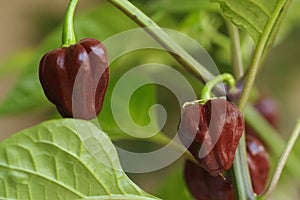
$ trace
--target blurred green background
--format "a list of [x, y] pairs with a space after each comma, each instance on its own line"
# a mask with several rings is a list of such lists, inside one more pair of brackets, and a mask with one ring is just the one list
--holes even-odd
[[[40, 54], [35, 54], [35, 49], [41, 45], [46, 37], [49, 45], [42, 45], [42, 50], [48, 46], [55, 46], [61, 35], [52, 33], [61, 24], [68, 1], [64, 0], [54, 0], [50, 1], [32, 0], [22, 1], [16, 0], [0, 1], [0, 25], [1, 29], [0, 42], [0, 102], [5, 99], [26, 69], [22, 64], [33, 59], [39, 59]], [[258, 78], [256, 86], [259, 91], [272, 97], [278, 102], [280, 113], [280, 131], [285, 139], [300, 115], [300, 78], [300, 13], [299, 15], [300, 5], [299, 1], [295, 0], [287, 17], [283, 23], [283, 27], [275, 46], [270, 53]], [[188, 0], [185, 5], [175, 4], [170, 0], [145, 0], [141, 1], [131, 1], [148, 14], [163, 27], [181, 31], [194, 38], [205, 47], [222, 71], [230, 71], [229, 58], [229, 41], [226, 36], [221, 15], [216, 14], [219, 6], [210, 6], [208, 2], [204, 1], [195, 6], [196, 1]], [[7, 115], [0, 117], [0, 140], [14, 133], [43, 121], [54, 115], [52, 109], [29, 109], [24, 112]], [[181, 175], [181, 160], [173, 165], [157, 172], [137, 175], [131, 175], [137, 183], [141, 185], [146, 191], [154, 192], [163, 189], [166, 197], [172, 191], [180, 190], [181, 184], [172, 187], [162, 186], [162, 181], [158, 181], [156, 177], [172, 174], [167, 182], [176, 182]], [[113, 31], [103, 30], [104, 32], [99, 39], [105, 39], [114, 33], [135, 27], [126, 17], [119, 13], [117, 16], [123, 16], [121, 20], [114, 16], [117, 9], [110, 9], [100, 17], [107, 22], [106, 26]], [[290, 199], [299, 197], [299, 186], [289, 187], [293, 182], [292, 178], [287, 175], [281, 182], [277, 195], [272, 199], [284, 199], [287, 193]], [[103, 1], [91, 0], [84, 0], [79, 3], [77, 13], [87, 12], [98, 6], [113, 7]], [[85, 31], [79, 30], [82, 35], [92, 32], [92, 28]], [[212, 34], [212, 27], [218, 27], [217, 32]], [[245, 49], [245, 55], [249, 55], [249, 50]], [[209, 12], [203, 12], [204, 8], [208, 8]], [[51, 37], [56, 38], [51, 45]], [[300, 150], [300, 140], [297, 145]], [[212, 21], [211, 15], [216, 17]], [[162, 102], [166, 103], [160, 96]], [[24, 59], [21, 63], [19, 59]], [[48, 37], [49, 33], [53, 36]]]

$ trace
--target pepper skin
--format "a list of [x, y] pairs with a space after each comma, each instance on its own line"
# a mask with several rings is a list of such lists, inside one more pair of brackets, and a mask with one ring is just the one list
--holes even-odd
[[238, 146], [239, 140], [242, 135], [244, 128], [244, 123], [242, 114], [236, 106], [226, 100], [219, 98], [208, 100], [204, 105], [199, 104], [193, 105], [188, 105], [184, 110], [182, 115], [181, 122], [178, 133], [181, 140], [202, 167], [213, 175], [217, 175], [221, 172], [229, 169], [232, 165], [237, 146]]
[[211, 176], [209, 172], [205, 171], [202, 167], [188, 160], [186, 160], [184, 168], [184, 178], [186, 182], [187, 187], [192, 195], [196, 200], [234, 200], [234, 192], [231, 178], [227, 175], [225, 180], [220, 176]]
[[265, 188], [268, 178], [270, 169], [269, 160], [269, 156], [262, 142], [257, 138], [251, 135], [246, 135], [246, 141], [247, 157], [247, 161], [251, 178], [252, 185], [253, 187], [253, 191], [258, 195], [262, 194]]
[[99, 41], [90, 38], [86, 38], [73, 45], [53, 50], [46, 53], [40, 61], [39, 70], [39, 78], [45, 94], [49, 101], [56, 105], [58, 112], [64, 117], [76, 118], [89, 120], [96, 117], [102, 109], [103, 102], [109, 79], [109, 74], [108, 61], [105, 47]]
[[[196, 200], [235, 200], [234, 193], [231, 177], [227, 174], [225, 181], [221, 176], [213, 176], [208, 172], [204, 170], [201, 166], [194, 163], [186, 159], [184, 170], [184, 178], [187, 186], [190, 192]], [[253, 191], [258, 195], [262, 194], [266, 186], [269, 174], [270, 169], [269, 160], [269, 156], [262, 143], [255, 137], [250, 135], [246, 135], [247, 162], [249, 169]]]

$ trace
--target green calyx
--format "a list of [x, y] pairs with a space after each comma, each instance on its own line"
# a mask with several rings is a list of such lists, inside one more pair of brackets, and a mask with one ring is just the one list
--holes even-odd
[[71, 45], [76, 43], [76, 38], [74, 30], [74, 22], [73, 24], [74, 19], [74, 15], [78, 1], [79, 0], [70, 0], [65, 16], [63, 25], [62, 38], [62, 47], [67, 47]]
[[227, 73], [225, 73], [220, 75], [219, 75], [214, 78], [206, 83], [201, 92], [201, 97], [200, 95], [201, 102], [205, 102], [204, 103], [208, 100], [212, 98], [211, 95], [211, 91], [217, 84], [221, 82], [225, 82], [230, 87], [230, 91], [232, 91], [236, 90], [236, 85], [235, 87], [236, 82], [234, 78], [231, 74]]

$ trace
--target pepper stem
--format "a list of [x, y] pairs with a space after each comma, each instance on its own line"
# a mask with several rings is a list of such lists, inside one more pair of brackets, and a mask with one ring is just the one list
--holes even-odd
[[227, 73], [223, 73], [223, 74], [217, 76], [211, 80], [206, 83], [201, 92], [201, 94], [200, 99], [207, 100], [211, 98], [211, 91], [217, 84], [221, 82], [225, 82], [229, 85], [230, 89], [235, 89], [235, 82], [236, 82], [234, 78], [231, 74]]
[[261, 195], [259, 199], [268, 199], [274, 192], [278, 183], [284, 167], [294, 146], [300, 134], [300, 120], [298, 120], [289, 138], [285, 148], [281, 155], [274, 172], [270, 182], [267, 188], [263, 194]]
[[74, 30], [74, 25], [73, 23], [74, 19], [74, 15], [78, 0], [70, 0], [69, 4], [68, 5], [64, 19], [63, 29], [62, 34], [62, 47], [67, 47], [71, 45], [76, 43], [76, 38]]

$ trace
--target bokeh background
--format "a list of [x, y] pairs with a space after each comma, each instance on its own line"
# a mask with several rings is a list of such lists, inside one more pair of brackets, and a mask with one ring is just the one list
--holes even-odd
[[[275, 46], [267, 58], [256, 84], [257, 89], [263, 93], [269, 95], [277, 101], [280, 112], [280, 131], [283, 138], [287, 138], [290, 131], [298, 118], [300, 118], [300, 55], [300, 15], [298, 11], [299, 5], [299, 0], [291, 6], [297, 6], [297, 8], [288, 13], [289, 22], [283, 22], [284, 30], [280, 33], [280, 37]], [[37, 0], [28, 0], [24, 1], [16, 0], [0, 1], [0, 25], [1, 29], [0, 36], [0, 62], [18, 52], [25, 50], [29, 51], [39, 45], [46, 35], [61, 23], [68, 0], [53, 0], [49, 1]], [[23, 113], [0, 117], [0, 140], [25, 128], [27, 128], [47, 119], [50, 114], [45, 111], [41, 112], [34, 110]], [[22, 70], [0, 78], [0, 102], [4, 99], [21, 75]], [[157, 182], [153, 177], [153, 173], [142, 175], [133, 175], [136, 181], [142, 185], [145, 189], [150, 191], [156, 186]], [[84, 0], [79, 3], [77, 11], [82, 12], [97, 5], [101, 5], [101, 1], [93, 0]], [[164, 25], [168, 28], [175, 26], [168, 19], [160, 18], [159, 13], [155, 16]], [[293, 189], [289, 188], [286, 184], [281, 184], [285, 190], [295, 194], [295, 196], [299, 195], [299, 191], [297, 187]], [[154, 176], [159, 176], [169, 169], [158, 172]], [[11, 67], [9, 66], [0, 65], [1, 69]], [[150, 2], [144, 5], [151, 7]], [[143, 3], [139, 4], [142, 9]], [[172, 25], [168, 27], [169, 21]]]

